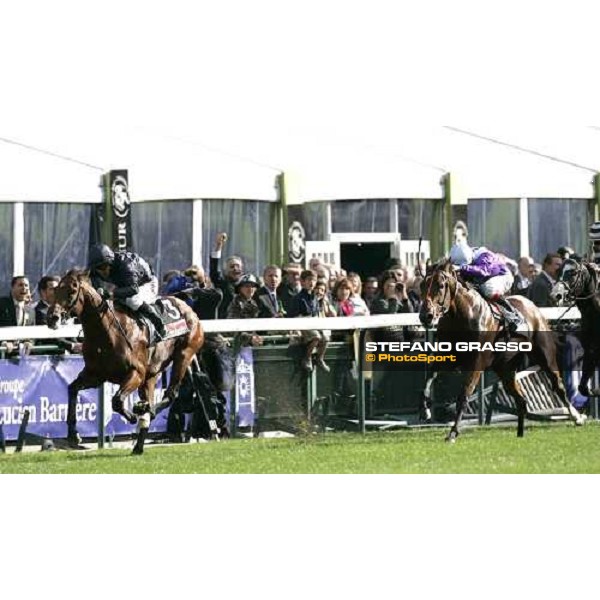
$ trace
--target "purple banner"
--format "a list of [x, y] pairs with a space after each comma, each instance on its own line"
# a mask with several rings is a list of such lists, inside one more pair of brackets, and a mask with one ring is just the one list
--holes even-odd
[[[251, 347], [242, 347], [236, 358], [235, 377], [235, 407], [237, 419], [237, 426], [244, 427], [250, 427], [254, 425], [255, 411], [254, 375], [253, 366], [253, 356]], [[229, 422], [232, 402], [230, 392], [224, 392], [227, 402], [227, 419]]]
[[[29, 409], [30, 416], [27, 431], [41, 436], [57, 438], [65, 438], [67, 433], [66, 421], [68, 398], [68, 385], [83, 368], [83, 358], [78, 356], [56, 357], [37, 356], [13, 360], [0, 360], [0, 421], [6, 440], [16, 440], [25, 409]], [[79, 394], [76, 412], [79, 432], [82, 437], [97, 437], [98, 400], [99, 394], [97, 389], [89, 389]]]

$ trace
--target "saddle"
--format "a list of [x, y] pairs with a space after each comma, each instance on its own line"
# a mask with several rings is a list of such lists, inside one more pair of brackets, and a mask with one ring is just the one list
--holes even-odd
[[[484, 298], [490, 308], [493, 318], [501, 324], [507, 334], [510, 332], [510, 320], [507, 314], [507, 309], [495, 301]], [[515, 331], [510, 333], [512, 335], [519, 335], [529, 339], [530, 337], [530, 333], [527, 327], [527, 322], [523, 315], [516, 307], [511, 305], [515, 313], [517, 313], [521, 320], [525, 325], [520, 327]]]

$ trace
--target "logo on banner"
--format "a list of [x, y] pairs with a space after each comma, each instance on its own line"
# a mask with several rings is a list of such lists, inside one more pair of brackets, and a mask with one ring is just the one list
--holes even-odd
[[118, 218], [125, 218], [129, 213], [131, 203], [128, 188], [128, 182], [123, 176], [116, 176], [111, 186], [112, 202], [113, 211]]
[[288, 232], [288, 252], [290, 261], [299, 263], [303, 262], [305, 255], [305, 250], [306, 246], [305, 241], [306, 236], [305, 231], [301, 223], [297, 221], [293, 221], [290, 226]]

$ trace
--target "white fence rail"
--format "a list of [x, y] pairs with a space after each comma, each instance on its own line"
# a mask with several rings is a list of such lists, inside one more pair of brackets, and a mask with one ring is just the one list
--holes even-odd
[[[232, 333], [246, 331], [282, 331], [318, 329], [337, 330], [352, 330], [396, 326], [421, 326], [417, 313], [407, 314], [362, 316], [358, 317], [312, 318], [250, 319], [231, 319], [203, 321], [203, 327], [206, 332]], [[0, 329], [0, 341], [76, 338], [82, 336], [82, 329], [80, 325], [69, 325], [53, 330], [45, 326], [5, 327]], [[580, 319], [581, 316], [577, 308], [572, 308], [568, 311], [564, 308], [542, 308], [541, 313], [550, 321]]]

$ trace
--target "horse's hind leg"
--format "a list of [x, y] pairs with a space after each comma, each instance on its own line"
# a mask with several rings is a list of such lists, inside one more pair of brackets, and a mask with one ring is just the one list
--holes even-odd
[[527, 411], [527, 405], [522, 386], [520, 384], [516, 379], [516, 375], [514, 371], [507, 374], [500, 374], [506, 391], [514, 398], [516, 404], [518, 421], [517, 426], [517, 437], [524, 437], [524, 428]]
[[556, 361], [556, 350], [553, 351], [546, 346], [542, 346], [542, 351], [538, 353], [538, 364], [549, 377], [553, 390], [569, 413], [569, 418], [577, 425], [584, 425], [586, 418], [578, 412], [569, 400]]
[[169, 384], [164, 396], [163, 402], [161, 402], [160, 409], [157, 408], [157, 412], [170, 405], [178, 394], [181, 383], [195, 355], [194, 351], [185, 345], [184, 347], [175, 350]]

